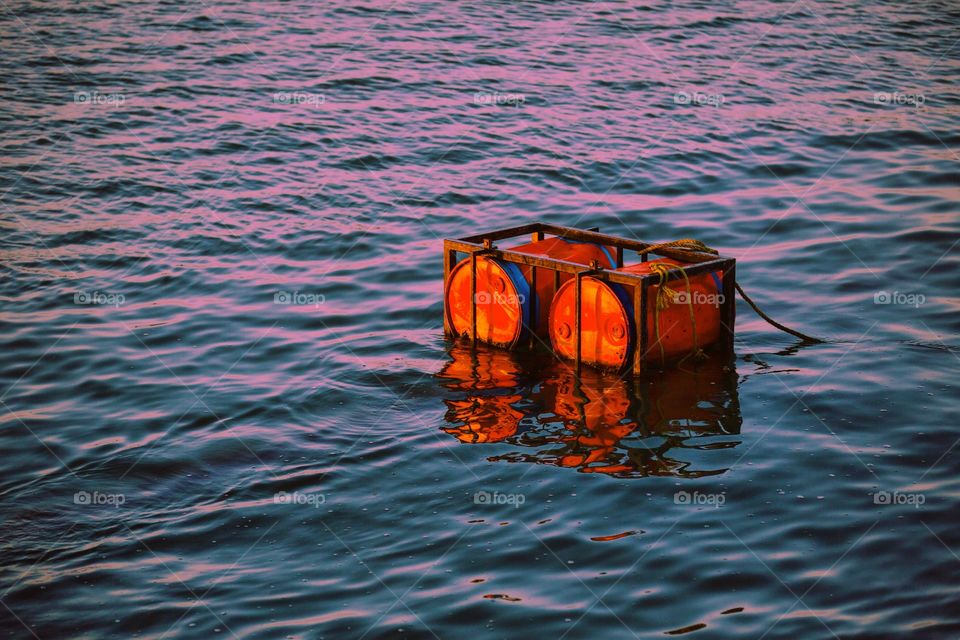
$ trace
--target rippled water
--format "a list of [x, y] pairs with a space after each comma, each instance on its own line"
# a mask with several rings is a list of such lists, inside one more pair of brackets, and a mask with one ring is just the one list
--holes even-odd
[[[955, 3], [695, 2], [634, 6], [624, 3], [48, 3], [0, 2], [2, 281], [0, 628], [10, 638], [197, 637], [591, 637], [940, 638], [960, 635], [957, 429], [960, 62], [960, 14]], [[454, 346], [441, 336], [441, 240], [537, 219], [653, 241], [694, 236], [738, 259], [740, 284], [773, 316], [830, 341], [805, 347], [739, 308], [735, 359], [633, 381], [585, 371], [581, 384], [550, 356]]]

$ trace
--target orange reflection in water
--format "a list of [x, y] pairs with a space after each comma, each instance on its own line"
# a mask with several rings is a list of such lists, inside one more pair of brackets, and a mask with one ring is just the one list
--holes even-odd
[[442, 384], [453, 393], [444, 401], [448, 409], [442, 429], [465, 443], [508, 443], [518, 449], [490, 457], [491, 461], [524, 462], [574, 468], [583, 473], [602, 473], [619, 477], [667, 476], [694, 477], [723, 473], [727, 468], [694, 468], [710, 458], [710, 451], [735, 447], [739, 442], [741, 419], [737, 394], [738, 378], [732, 363], [713, 358], [694, 368], [660, 370], [635, 381], [584, 367], [578, 379], [567, 364], [546, 360], [547, 356], [514, 353], [481, 345], [475, 349], [458, 342], [450, 353], [451, 359], [439, 374]]
[[451, 352], [452, 360], [447, 363], [439, 375], [448, 389], [466, 392], [461, 398], [444, 400], [448, 408], [445, 420], [455, 426], [446, 426], [441, 429], [467, 443], [499, 442], [515, 434], [524, 414], [511, 405], [522, 400], [522, 396], [516, 393], [520, 379], [520, 367], [508, 351], [483, 347], [473, 350], [458, 343]]

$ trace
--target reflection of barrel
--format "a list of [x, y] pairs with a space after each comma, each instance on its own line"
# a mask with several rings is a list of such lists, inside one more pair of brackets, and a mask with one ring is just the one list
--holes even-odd
[[607, 373], [585, 368], [578, 380], [568, 368], [553, 367], [554, 374], [544, 379], [537, 400], [562, 421], [564, 427], [537, 441], [544, 448], [536, 454], [523, 456], [525, 461], [577, 468], [581, 473], [601, 473], [619, 477], [660, 476], [696, 477], [723, 473], [725, 468], [707, 468], [710, 456], [702, 453], [736, 446], [740, 440], [709, 439], [705, 445], [698, 444], [701, 436], [729, 436], [739, 434], [741, 423], [735, 370], [720, 359], [710, 358], [687, 369], [673, 369], [633, 384]]
[[578, 381], [569, 370], [560, 370], [554, 380], [545, 381], [543, 389], [548, 398], [552, 394], [554, 413], [568, 425], [575, 426], [562, 436], [566, 446], [557, 459], [558, 466], [579, 468], [583, 472], [614, 474], [630, 472], [631, 467], [620, 463], [616, 450], [621, 439], [627, 436], [637, 428], [636, 421], [627, 419], [631, 405], [627, 382], [618, 378], [606, 377], [596, 372], [583, 371]]
[[622, 477], [661, 476], [696, 477], [723, 473], [726, 456], [719, 451], [737, 446], [742, 421], [737, 390], [738, 377], [732, 361], [715, 357], [631, 381], [597, 369], [585, 368], [578, 377], [564, 362], [533, 363], [519, 359], [515, 353], [482, 345], [473, 348], [462, 343], [454, 344], [449, 360], [437, 377], [448, 392], [443, 400], [447, 410], [442, 430], [466, 444], [506, 442], [513, 448], [488, 459], [562, 466], [584, 473], [599, 473]]
[[[480, 255], [476, 260], [476, 330], [478, 339], [499, 346], [511, 347], [527, 337], [527, 320], [532, 316], [535, 333], [545, 339], [547, 334], [547, 314], [556, 291], [555, 271], [516, 264]], [[445, 295], [449, 323], [456, 336], [472, 336], [471, 281], [471, 260], [467, 258], [456, 265], [449, 275]], [[587, 265], [595, 260], [607, 268], [614, 268], [614, 262], [610, 250], [599, 245], [569, 241], [559, 238], [551, 238], [510, 249], [517, 252], [551, 258]], [[536, 301], [531, 299], [532, 273], [536, 271]], [[570, 274], [560, 273], [557, 279], [561, 284], [571, 279]]]
[[483, 348], [474, 349], [461, 343], [453, 344], [449, 353], [450, 359], [437, 375], [442, 381], [443, 386], [452, 390], [475, 391], [504, 388], [512, 388], [520, 384], [520, 366], [513, 353], [497, 349]]
[[[674, 296], [665, 295], [666, 307], [656, 310], [660, 286], [651, 285], [648, 292], [647, 325], [648, 356], [673, 360], [716, 341], [720, 333], [720, 303], [722, 299], [722, 282], [719, 272], [689, 277], [689, 289], [685, 278], [670, 281], [668, 287], [676, 292]], [[583, 362], [604, 368], [620, 370], [630, 361], [636, 333], [631, 291], [626, 287], [587, 276], [581, 280], [581, 358]], [[574, 359], [576, 348], [575, 321], [575, 282], [570, 280], [557, 291], [550, 313], [549, 331], [554, 350], [563, 357]], [[675, 260], [663, 258], [626, 267], [619, 270], [636, 274], [650, 274], [653, 264], [682, 265]], [[691, 322], [691, 310], [696, 321]]]
[[641, 402], [641, 432], [645, 435], [679, 435], [684, 436], [734, 434], [740, 434], [742, 421], [737, 390], [738, 377], [731, 363], [721, 358], [711, 357], [688, 367], [670, 368], [634, 383], [634, 392]]
[[510, 352], [487, 348], [472, 349], [464, 345], [455, 345], [450, 353], [452, 360], [447, 363], [438, 375], [443, 380], [442, 384], [450, 390], [467, 392], [466, 397], [443, 400], [448, 409], [445, 419], [450, 425], [441, 429], [464, 443], [485, 443], [501, 441], [515, 434], [524, 415], [511, 405], [522, 400], [522, 396], [516, 394], [520, 373], [519, 366]]

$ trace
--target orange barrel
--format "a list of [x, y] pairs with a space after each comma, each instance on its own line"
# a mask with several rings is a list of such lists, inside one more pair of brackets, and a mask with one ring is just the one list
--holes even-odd
[[[488, 256], [479, 256], [476, 261], [477, 283], [476, 323], [478, 340], [499, 346], [511, 347], [529, 336], [527, 323], [532, 314], [535, 333], [546, 340], [549, 316], [543, 310], [549, 310], [555, 293], [554, 271], [546, 268], [536, 268], [495, 259]], [[554, 237], [509, 249], [516, 252], [552, 258], [587, 265], [595, 260], [610, 270], [616, 266], [611, 251], [605, 246]], [[449, 324], [455, 335], [470, 337], [472, 332], [471, 301], [471, 266], [469, 257], [457, 264], [451, 272], [446, 285], [445, 298]], [[536, 301], [531, 300], [530, 292], [534, 268], [536, 272]], [[572, 279], [572, 274], [560, 273], [560, 283]]]
[[[661, 359], [661, 345], [665, 362], [687, 355], [694, 350], [693, 328], [690, 317], [690, 303], [693, 308], [698, 347], [703, 347], [716, 341], [720, 334], [720, 305], [723, 299], [721, 273], [715, 272], [690, 277], [690, 290], [688, 294], [685, 278], [671, 281], [668, 286], [677, 293], [666, 309], [661, 309], [658, 314], [659, 344], [655, 324], [655, 310], [659, 286], [650, 286], [647, 307], [647, 359]], [[631, 362], [636, 334], [631, 288], [587, 276], [582, 279], [581, 302], [581, 362], [604, 368], [619, 370]], [[555, 296], [549, 319], [549, 333], [554, 350], [563, 357], [575, 360], [575, 282], [571, 280], [560, 287]], [[618, 271], [646, 275], [652, 272], [651, 265], [658, 263], [685, 266], [680, 262], [667, 258], [627, 266]]]

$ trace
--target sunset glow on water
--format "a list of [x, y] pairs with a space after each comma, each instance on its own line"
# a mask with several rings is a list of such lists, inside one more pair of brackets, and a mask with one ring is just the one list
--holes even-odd
[[[953, 638], [960, 634], [957, 423], [960, 202], [960, 10], [952, 3], [748, 2], [744, 3], [132, 2], [70, 3], [2, 0], [0, 63], [0, 335], [0, 638], [665, 638]], [[635, 378], [585, 368], [579, 375], [544, 348], [508, 350], [444, 339], [442, 241], [537, 220], [651, 242], [695, 238], [736, 259], [738, 281], [770, 316], [826, 341], [809, 345], [776, 330], [739, 302], [733, 354]]]

